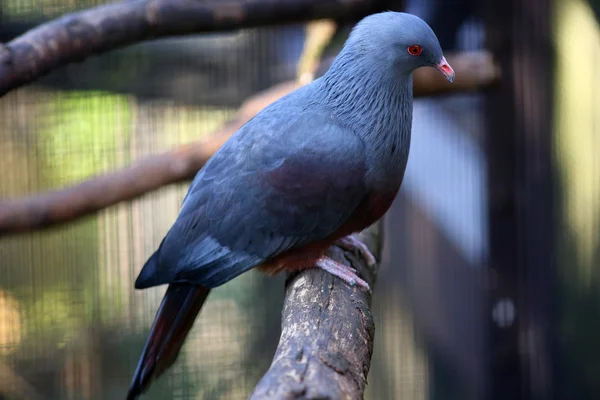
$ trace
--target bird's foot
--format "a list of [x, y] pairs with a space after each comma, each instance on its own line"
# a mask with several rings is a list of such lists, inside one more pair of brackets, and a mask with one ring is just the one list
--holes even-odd
[[374, 255], [370, 251], [366, 245], [362, 242], [354, 235], [350, 235], [336, 241], [336, 244], [343, 249], [349, 251], [357, 251], [360, 255], [366, 262], [368, 267], [372, 268], [376, 265], [377, 261]]
[[357, 286], [367, 291], [367, 292], [371, 292], [370, 288], [367, 282], [356, 275], [356, 270], [350, 267], [335, 261], [329, 257], [323, 256], [318, 259], [315, 265], [320, 268], [339, 278], [351, 286]]

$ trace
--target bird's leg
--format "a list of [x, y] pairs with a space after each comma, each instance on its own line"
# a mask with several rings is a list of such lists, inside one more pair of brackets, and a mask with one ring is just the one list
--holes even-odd
[[335, 261], [327, 256], [321, 256], [317, 261], [315, 265], [320, 268], [339, 278], [345, 282], [352, 286], [358, 286], [369, 292], [370, 292], [370, 288], [367, 282], [358, 277], [354, 269], [345, 265]]
[[336, 244], [343, 249], [350, 251], [358, 251], [361, 257], [366, 261], [367, 265], [371, 268], [375, 266], [377, 262], [377, 260], [364, 243], [357, 239], [355, 235], [349, 235], [336, 241]]

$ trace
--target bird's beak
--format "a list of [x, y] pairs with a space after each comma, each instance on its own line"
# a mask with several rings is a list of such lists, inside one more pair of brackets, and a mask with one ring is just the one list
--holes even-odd
[[435, 64], [434, 67], [442, 73], [450, 83], [453, 83], [455, 77], [455, 73], [452, 67], [449, 65], [444, 56], [443, 55], [439, 63]]

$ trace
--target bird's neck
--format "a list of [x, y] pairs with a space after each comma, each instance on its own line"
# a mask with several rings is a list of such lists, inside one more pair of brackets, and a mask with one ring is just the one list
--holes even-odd
[[391, 134], [401, 135], [406, 128], [410, 131], [412, 120], [412, 73], [401, 73], [392, 67], [384, 65], [380, 60], [372, 60], [365, 57], [357, 57], [347, 52], [342, 51], [320, 82], [322, 86], [326, 104], [334, 111], [341, 120], [356, 128], [356, 133], [363, 136], [367, 136], [371, 139]]
[[410, 144], [412, 121], [412, 73], [403, 74], [393, 68], [377, 64], [378, 60], [357, 59], [342, 52], [336, 59], [329, 70], [320, 80], [325, 104], [340, 122], [352, 128], [353, 132], [361, 138], [366, 147], [368, 158], [368, 175], [372, 175], [372, 184], [382, 187], [399, 187], [406, 166]]

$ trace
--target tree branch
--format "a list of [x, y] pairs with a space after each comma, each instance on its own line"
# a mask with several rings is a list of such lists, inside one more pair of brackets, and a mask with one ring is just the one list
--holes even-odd
[[414, 97], [420, 97], [437, 96], [465, 92], [477, 92], [494, 86], [500, 81], [501, 75], [500, 69], [490, 53], [486, 51], [476, 51], [448, 55], [447, 60], [455, 70], [456, 76], [454, 83], [450, 83], [436, 70], [432, 68], [423, 68], [417, 69], [414, 73]]
[[[260, 381], [250, 399], [324, 399], [363, 399], [373, 349], [374, 323], [370, 309], [371, 295], [357, 288], [352, 288], [321, 269], [310, 269], [288, 278], [282, 317], [282, 332], [277, 350], [270, 368]], [[369, 269], [362, 258], [343, 252], [339, 247], [332, 247], [328, 253], [333, 259], [355, 268], [372, 288], [377, 275], [377, 267]], [[382, 223], [378, 223], [361, 233], [359, 237], [379, 260], [382, 246]]]
[[[133, 199], [169, 184], [191, 179], [219, 147], [246, 122], [269, 104], [299, 87], [300, 83], [289, 81], [275, 86], [248, 99], [242, 106], [236, 117], [213, 135], [210, 140], [182, 146], [165, 153], [151, 156], [140, 160], [128, 167], [84, 182], [64, 189], [18, 199], [0, 200], [0, 236], [12, 232], [28, 231], [66, 222], [94, 213], [117, 203]], [[488, 87], [497, 81], [499, 74], [488, 52], [448, 55], [448, 60], [455, 68], [457, 78], [453, 86], [448, 84], [442, 76], [433, 69], [431, 74], [425, 70], [414, 75], [414, 96], [430, 95], [443, 93], [478, 90]], [[328, 67], [328, 63], [324, 63], [321, 72]]]
[[41, 25], [5, 45], [0, 44], [0, 97], [13, 89], [33, 81], [62, 65], [83, 60], [92, 55], [101, 53], [148, 39], [204, 32], [219, 31], [304, 21], [325, 18], [333, 18], [340, 21], [358, 18], [382, 9], [383, 5], [379, 0], [257, 0], [250, 1], [235, 0], [130, 0], [104, 5], [64, 16]]

